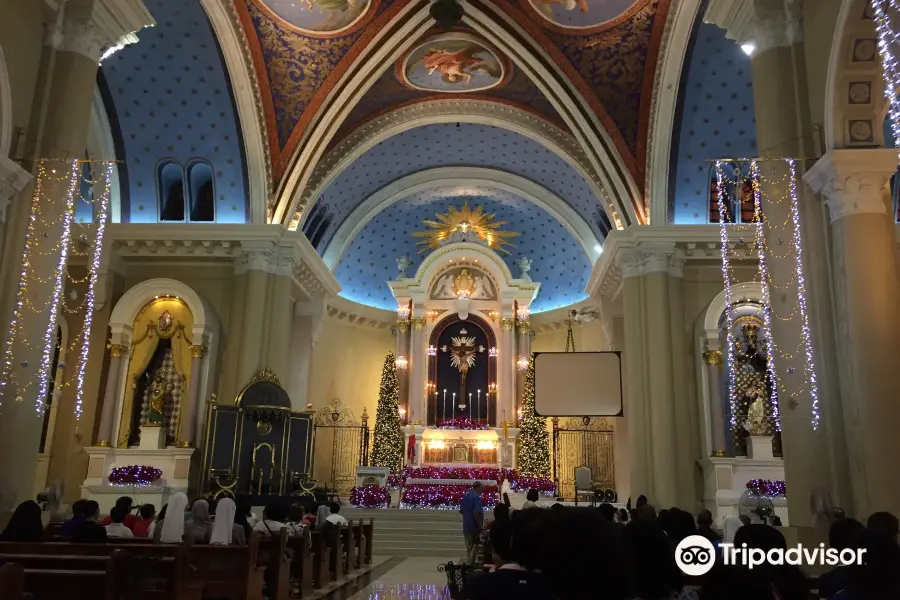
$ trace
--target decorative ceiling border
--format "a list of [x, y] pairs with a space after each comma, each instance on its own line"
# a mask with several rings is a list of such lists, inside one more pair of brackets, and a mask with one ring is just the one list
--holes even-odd
[[519, 133], [543, 145], [571, 164], [587, 181], [600, 202], [611, 210], [610, 202], [606, 187], [597, 174], [583, 149], [574, 137], [534, 114], [502, 102], [441, 97], [442, 99], [426, 101], [408, 105], [361, 125], [335, 147], [318, 163], [297, 202], [290, 224], [290, 229], [297, 229], [306, 217], [303, 210], [312, 206], [317, 198], [339, 174], [363, 154], [380, 142], [404, 131], [430, 123], [455, 122], [461, 121], [491, 125]]
[[406, 176], [381, 188], [352, 210], [340, 225], [328, 244], [323, 255], [324, 264], [334, 271], [348, 248], [369, 222], [382, 211], [414, 194], [439, 187], [458, 186], [462, 181], [467, 186], [488, 188], [512, 193], [532, 203], [545, 211], [564, 228], [580, 245], [591, 264], [601, 255], [596, 249], [600, 242], [586, 221], [568, 203], [548, 189], [523, 177], [494, 168], [476, 167], [453, 167], [433, 168]]

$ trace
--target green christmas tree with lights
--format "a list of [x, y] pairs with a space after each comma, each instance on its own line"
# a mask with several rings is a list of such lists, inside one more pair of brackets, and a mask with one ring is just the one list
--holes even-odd
[[522, 476], [531, 477], [550, 477], [549, 439], [546, 419], [538, 416], [535, 411], [534, 360], [532, 356], [525, 378], [524, 391], [521, 409], [522, 413], [519, 433], [517, 437], [517, 473]]
[[394, 353], [388, 353], [385, 360], [382, 373], [374, 434], [372, 461], [373, 466], [388, 467], [392, 473], [399, 473], [401, 469], [404, 443], [404, 435], [401, 429], [399, 413], [399, 384], [397, 376], [395, 358]]

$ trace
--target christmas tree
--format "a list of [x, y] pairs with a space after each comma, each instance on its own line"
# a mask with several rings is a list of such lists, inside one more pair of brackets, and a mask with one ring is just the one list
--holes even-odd
[[372, 466], [389, 467], [392, 473], [399, 473], [401, 469], [404, 443], [404, 437], [401, 427], [399, 413], [399, 384], [396, 370], [395, 357], [393, 353], [388, 353], [383, 368], [380, 387], [375, 426], [372, 459]]
[[526, 373], [522, 406], [522, 417], [517, 442], [518, 455], [517, 460], [517, 473], [522, 476], [529, 477], [550, 477], [549, 440], [546, 419], [535, 415], [534, 360], [532, 356]]

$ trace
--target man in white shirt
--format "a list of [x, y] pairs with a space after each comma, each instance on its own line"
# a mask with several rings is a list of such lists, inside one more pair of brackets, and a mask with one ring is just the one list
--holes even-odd
[[340, 505], [335, 502], [330, 503], [330, 515], [326, 518], [326, 522], [334, 524], [340, 526], [344, 526], [350, 524], [346, 518], [339, 514], [340, 509]]
[[127, 512], [123, 507], [115, 506], [110, 510], [110, 517], [111, 523], [105, 527], [108, 538], [133, 538], [134, 536], [132, 531], [123, 524]]

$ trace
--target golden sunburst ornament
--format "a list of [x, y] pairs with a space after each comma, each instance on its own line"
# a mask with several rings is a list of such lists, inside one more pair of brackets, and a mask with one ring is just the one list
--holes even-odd
[[489, 247], [504, 254], [510, 254], [506, 247], [515, 247], [509, 240], [520, 235], [516, 232], [499, 231], [508, 222], [495, 220], [495, 213], [485, 213], [483, 206], [479, 205], [472, 209], [466, 201], [461, 210], [451, 205], [446, 213], [436, 213], [436, 220], [424, 220], [423, 223], [430, 229], [413, 233], [413, 237], [424, 238], [415, 245], [424, 247], [419, 253], [423, 253], [431, 249], [437, 249], [456, 232], [465, 233], [473, 233]]

